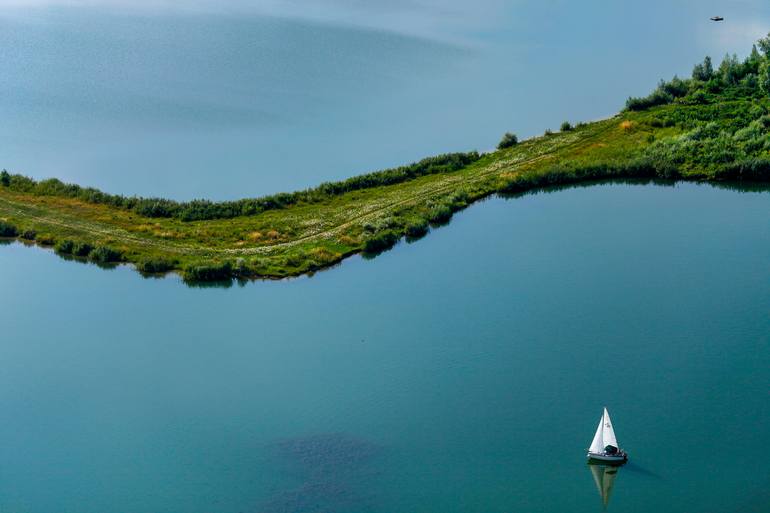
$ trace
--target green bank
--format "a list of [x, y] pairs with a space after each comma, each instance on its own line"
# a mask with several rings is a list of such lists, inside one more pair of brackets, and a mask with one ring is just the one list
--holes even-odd
[[39, 181], [5, 171], [0, 174], [0, 236], [49, 247], [64, 257], [90, 260], [104, 266], [130, 262], [142, 273], [180, 272], [190, 282], [258, 278], [279, 278], [310, 273], [338, 263], [347, 256], [361, 252], [372, 255], [387, 250], [402, 239], [416, 240], [451, 220], [452, 215], [477, 200], [496, 193], [515, 194], [550, 186], [617, 178], [682, 180], [767, 182], [770, 178], [770, 38], [760, 40], [745, 60], [727, 55], [718, 67], [708, 58], [694, 67], [691, 78], [663, 81], [647, 98], [629, 98], [623, 111], [612, 118], [590, 123], [564, 122], [559, 129], [522, 142], [506, 133], [495, 152], [480, 154], [474, 151], [436, 156], [395, 169], [371, 173], [301, 191], [227, 202], [196, 201], [178, 202], [160, 198], [124, 197], [51, 179]]

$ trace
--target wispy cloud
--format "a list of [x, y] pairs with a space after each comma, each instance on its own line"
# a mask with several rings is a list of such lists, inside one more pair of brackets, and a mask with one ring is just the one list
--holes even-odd
[[418, 36], [447, 40], [462, 40], [479, 31], [493, 29], [501, 23], [502, 15], [511, 4], [502, 0], [481, 0], [474, 2], [459, 0], [392, 0], [384, 2], [365, 0], [262, 0], [256, 3], [248, 0], [190, 0], [183, 2], [175, 0], [0, 0], [0, 11], [14, 11], [54, 7], [93, 8], [112, 8], [124, 11], [158, 12], [241, 13], [257, 14], [304, 19], [321, 22], [343, 24], [405, 33]]

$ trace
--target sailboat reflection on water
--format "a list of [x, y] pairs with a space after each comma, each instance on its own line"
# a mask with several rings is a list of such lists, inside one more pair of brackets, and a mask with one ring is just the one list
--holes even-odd
[[619, 468], [618, 466], [608, 465], [589, 461], [588, 465], [592, 474], [599, 494], [605, 508], [607, 507], [610, 499], [610, 497]]

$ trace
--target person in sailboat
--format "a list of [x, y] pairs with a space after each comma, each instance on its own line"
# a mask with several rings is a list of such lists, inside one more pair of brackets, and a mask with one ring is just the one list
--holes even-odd
[[590, 447], [587, 454], [589, 460], [599, 461], [608, 464], [624, 464], [627, 460], [627, 454], [619, 448], [612, 423], [610, 419], [608, 411], [604, 408], [603, 413]]

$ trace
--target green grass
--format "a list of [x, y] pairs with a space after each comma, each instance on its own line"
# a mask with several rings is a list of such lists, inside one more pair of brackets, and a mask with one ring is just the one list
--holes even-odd
[[30, 180], [5, 173], [0, 177], [0, 236], [22, 238], [55, 248], [58, 253], [103, 263], [130, 262], [142, 273], [178, 272], [189, 282], [238, 278], [279, 278], [313, 272], [337, 263], [349, 255], [361, 252], [373, 254], [386, 250], [403, 237], [417, 239], [450, 220], [453, 214], [478, 200], [495, 193], [517, 193], [537, 188], [615, 178], [659, 178], [710, 181], [745, 179], [768, 181], [770, 175], [770, 100], [756, 88], [725, 87], [715, 94], [713, 84], [685, 81], [690, 92], [661, 106], [625, 111], [607, 120], [566, 126], [563, 131], [526, 140], [449, 168], [445, 167], [420, 174], [399, 175], [398, 182], [387, 185], [362, 186], [348, 192], [292, 194], [293, 203], [247, 215], [192, 221], [179, 215], [148, 217], [123, 204], [114, 205], [86, 198], [80, 188], [69, 188], [58, 182], [56, 188], [30, 187]]

